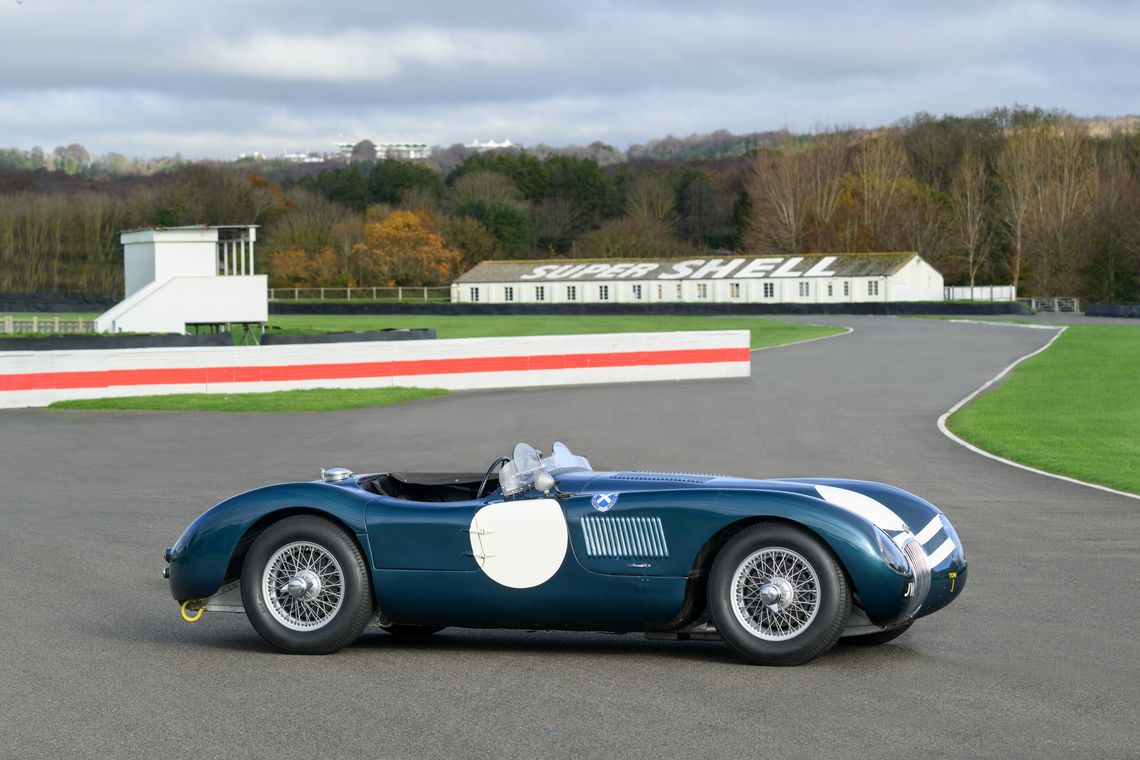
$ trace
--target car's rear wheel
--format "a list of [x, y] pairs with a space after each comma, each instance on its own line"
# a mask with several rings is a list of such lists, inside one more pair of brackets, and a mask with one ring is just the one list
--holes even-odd
[[834, 554], [815, 537], [792, 526], [781, 523], [760, 523], [742, 530], [721, 549], [712, 567], [708, 592], [710, 610], [724, 641], [740, 656], [753, 663], [785, 666], [802, 664], [827, 651], [835, 644], [845, 627], [851, 610], [851, 596], [845, 574]]
[[245, 610], [253, 626], [266, 641], [287, 653], [324, 654], [334, 652], [355, 640], [370, 620], [374, 606], [367, 566], [357, 545], [341, 528], [325, 519], [310, 515], [299, 515], [279, 521], [260, 534], [250, 548], [243, 562], [241, 585]]

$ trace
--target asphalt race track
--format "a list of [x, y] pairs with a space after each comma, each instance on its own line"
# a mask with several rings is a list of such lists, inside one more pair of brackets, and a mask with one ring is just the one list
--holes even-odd
[[[1046, 343], [1051, 331], [883, 317], [831, 319], [856, 329], [843, 337], [754, 353], [752, 379], [473, 393], [357, 413], [262, 415], [0, 411], [0, 722], [0, 758], [319, 758], [619, 757], [624, 758], [1034, 757], [1140, 757], [1140, 590], [1140, 502], [1035, 475], [975, 455], [938, 433], [936, 417], [1014, 360]], [[455, 630], [412, 643], [375, 631], [333, 657], [295, 657], [270, 653], [242, 616], [208, 613], [195, 625], [182, 622], [161, 576], [161, 553], [195, 515], [230, 494], [276, 480], [316, 478], [319, 466], [401, 470], [481, 469], [521, 439], [544, 449], [562, 439], [599, 469], [632, 468], [708, 471], [754, 476], [831, 475], [883, 480], [914, 491], [947, 509], [965, 543], [971, 576], [961, 600], [879, 649], [842, 646], [806, 667], [783, 669], [744, 666], [717, 642], [650, 642], [638, 635]]]

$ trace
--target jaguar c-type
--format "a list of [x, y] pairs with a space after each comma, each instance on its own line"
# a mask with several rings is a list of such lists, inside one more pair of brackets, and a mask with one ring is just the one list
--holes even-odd
[[399, 636], [426, 635], [447, 627], [643, 632], [654, 637], [689, 639], [719, 638], [748, 662], [777, 665], [800, 665], [827, 651], [841, 639], [876, 645], [900, 636], [919, 619], [943, 608], [962, 592], [968, 573], [961, 541], [946, 516], [931, 503], [898, 488], [874, 482], [808, 478], [760, 480], [691, 473], [592, 470], [588, 460], [556, 442], [548, 456], [521, 442], [509, 457], [498, 457], [484, 473], [353, 473], [343, 468], [323, 469], [320, 480], [270, 485], [229, 498], [198, 517], [165, 553], [170, 590], [189, 621], [211, 610], [242, 612], [271, 646], [290, 653], [326, 654], [347, 646], [370, 625]]

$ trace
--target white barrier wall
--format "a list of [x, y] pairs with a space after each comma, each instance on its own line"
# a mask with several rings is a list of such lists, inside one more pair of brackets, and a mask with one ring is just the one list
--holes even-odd
[[749, 331], [705, 331], [701, 332], [630, 333], [443, 340], [220, 347], [150, 348], [62, 351], [0, 351], [0, 408], [44, 406], [57, 400], [178, 393], [236, 393], [308, 388], [365, 388], [399, 386], [474, 389], [750, 376]]

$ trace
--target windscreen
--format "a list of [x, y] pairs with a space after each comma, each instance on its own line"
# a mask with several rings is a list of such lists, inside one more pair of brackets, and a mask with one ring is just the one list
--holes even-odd
[[573, 472], [588, 472], [593, 470], [585, 457], [573, 454], [567, 446], [560, 442], [555, 442], [553, 446], [551, 455], [542, 460], [542, 465], [550, 475], [556, 477], [562, 474]]

